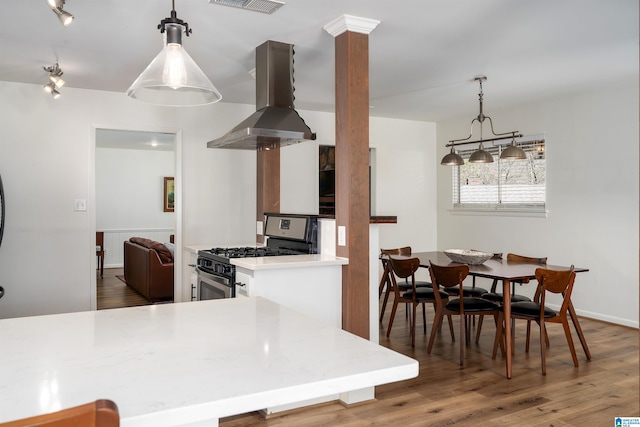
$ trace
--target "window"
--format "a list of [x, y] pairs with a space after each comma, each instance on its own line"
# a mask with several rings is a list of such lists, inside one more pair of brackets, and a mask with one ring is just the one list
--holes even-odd
[[458, 150], [458, 154], [465, 160], [464, 166], [453, 167], [453, 206], [455, 210], [529, 211], [536, 212], [544, 212], [546, 197], [546, 177], [545, 140], [541, 137], [525, 138], [518, 139], [517, 145], [527, 153], [527, 160], [500, 160], [500, 154], [507, 145], [497, 145], [485, 147], [485, 150], [492, 154], [495, 162], [486, 164], [478, 163], [468, 163], [468, 158], [478, 147], [474, 147]]

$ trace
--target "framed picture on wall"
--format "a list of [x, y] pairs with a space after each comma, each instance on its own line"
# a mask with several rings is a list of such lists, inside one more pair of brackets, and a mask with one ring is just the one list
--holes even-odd
[[163, 201], [164, 207], [164, 212], [174, 212], [174, 200], [175, 196], [174, 185], [174, 177], [164, 177], [164, 196]]

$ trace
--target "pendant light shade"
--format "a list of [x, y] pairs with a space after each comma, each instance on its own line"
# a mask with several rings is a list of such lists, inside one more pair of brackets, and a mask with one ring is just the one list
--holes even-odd
[[451, 147], [451, 150], [449, 154], [445, 155], [441, 161], [442, 166], [443, 165], [452, 166], [459, 166], [464, 165], [464, 161], [462, 157], [456, 153], [454, 147]]
[[515, 140], [512, 140], [512, 142], [507, 148], [503, 150], [500, 156], [500, 159], [507, 160], [525, 160], [527, 157], [525, 151], [521, 148], [516, 145]]
[[130, 97], [148, 103], [169, 106], [191, 106], [208, 104], [220, 101], [222, 97], [220, 93], [185, 50], [182, 45], [182, 35], [184, 31], [188, 36], [191, 31], [186, 23], [176, 17], [176, 12], [172, 9], [171, 17], [163, 20], [159, 26], [164, 34], [165, 46], [125, 93]]
[[479, 149], [472, 153], [472, 154], [469, 158], [469, 162], [472, 163], [491, 163], [494, 161], [492, 155], [484, 149], [482, 142], [478, 148]]

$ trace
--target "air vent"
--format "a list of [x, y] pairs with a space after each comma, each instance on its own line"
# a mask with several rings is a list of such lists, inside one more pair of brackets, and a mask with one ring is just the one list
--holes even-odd
[[272, 0], [209, 0], [209, 3], [217, 4], [239, 8], [262, 13], [271, 14], [286, 3], [278, 1]]

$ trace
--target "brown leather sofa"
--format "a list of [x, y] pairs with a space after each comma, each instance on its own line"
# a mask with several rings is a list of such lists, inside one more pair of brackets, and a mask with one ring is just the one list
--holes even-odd
[[140, 237], [133, 237], [124, 242], [124, 274], [126, 283], [150, 301], [155, 302], [165, 300], [172, 300], [174, 295], [174, 268], [173, 257], [170, 250], [163, 243]]

